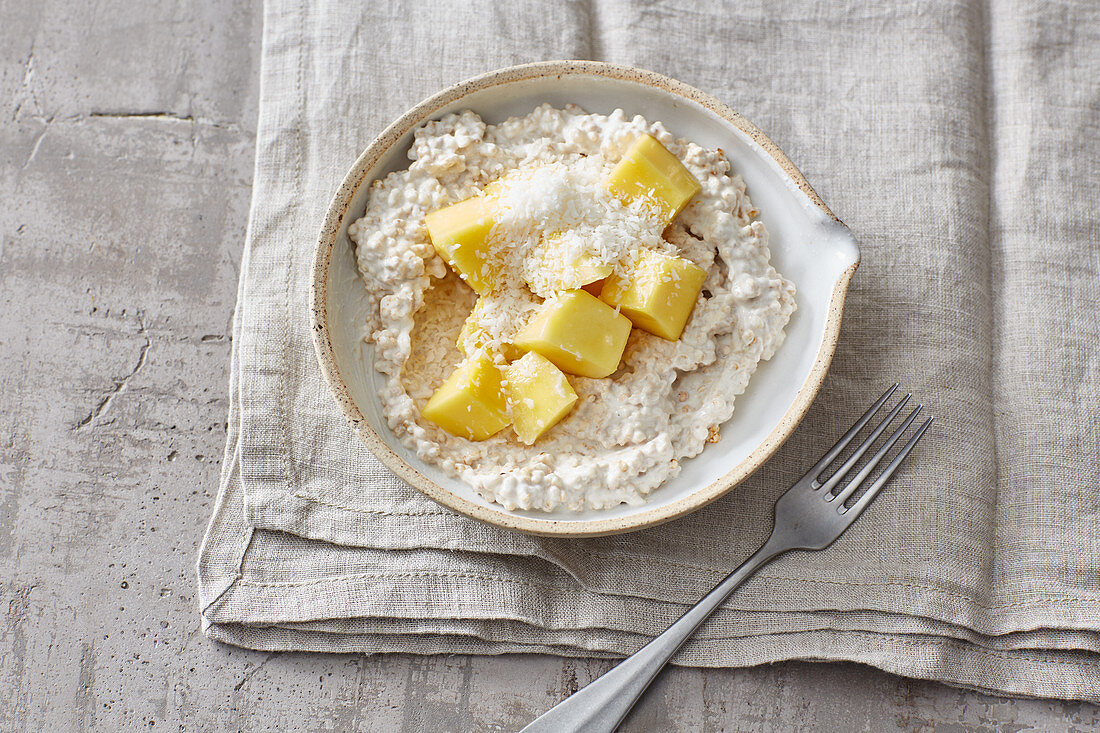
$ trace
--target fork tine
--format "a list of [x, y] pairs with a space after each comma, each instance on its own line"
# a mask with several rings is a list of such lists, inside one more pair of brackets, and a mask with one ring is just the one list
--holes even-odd
[[829, 465], [839, 455], [855, 436], [870, 420], [896, 390], [899, 385], [895, 383], [876, 401], [819, 461], [807, 473], [804, 478], [813, 478], [815, 490], [819, 486], [816, 480], [823, 469]]
[[[825, 489], [827, 494], [833, 490], [888, 427], [910, 400], [911, 395], [907, 394], [899, 402], [844, 463], [827, 481], [822, 484], [815, 480], [814, 484]], [[832, 497], [826, 496], [826, 499], [831, 501]]]
[[864, 494], [846, 511], [842, 503], [838, 505], [838, 511], [845, 513], [851, 513], [852, 520], [858, 517], [866, 507], [877, 495], [885, 484], [892, 476], [933, 422], [934, 417], [929, 417], [921, 425], [893, 459], [876, 479], [872, 483]]
[[923, 405], [918, 405], [860, 470], [846, 487], [835, 495], [825, 497], [829, 501], [838, 500], [840, 506], [858, 489], [886, 454], [902, 436], [906, 429], [910, 426], [922, 409]]

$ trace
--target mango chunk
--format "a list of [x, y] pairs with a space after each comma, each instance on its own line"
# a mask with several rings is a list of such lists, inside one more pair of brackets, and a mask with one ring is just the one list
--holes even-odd
[[565, 372], [592, 378], [606, 377], [617, 370], [631, 327], [631, 321], [584, 290], [570, 290], [546, 301], [530, 322], [519, 332], [514, 340], [515, 345], [525, 350], [539, 353]]
[[453, 435], [475, 441], [485, 440], [501, 430], [510, 423], [506, 399], [503, 388], [501, 370], [484, 354], [462, 362], [433, 395], [422, 410], [421, 415]]
[[512, 412], [513, 428], [518, 438], [526, 445], [531, 445], [544, 433], [556, 424], [570, 412], [578, 397], [564, 373], [546, 358], [532, 351], [505, 368], [506, 390]]
[[681, 161], [651, 135], [645, 134], [636, 140], [613, 170], [605, 184], [610, 192], [626, 204], [640, 197], [658, 208], [664, 227], [671, 222], [701, 188], [700, 182], [682, 165]]
[[[483, 300], [479, 298], [473, 309], [464, 322], [456, 340], [457, 348], [466, 356], [470, 355], [471, 351], [485, 347], [488, 340], [488, 335], [486, 331], [481, 325], [481, 314]], [[523, 355], [523, 351], [511, 343], [503, 342], [497, 348], [506, 360], [511, 361], [519, 358]]]
[[574, 290], [605, 278], [613, 271], [613, 265], [601, 262], [589, 252], [572, 250], [561, 235], [550, 235], [544, 239], [536, 266], [530, 273], [531, 281], [527, 283], [534, 290], [553, 291]]
[[582, 288], [582, 289], [598, 298], [600, 294], [607, 278], [602, 278], [586, 284]]
[[490, 293], [496, 283], [497, 273], [491, 259], [489, 235], [494, 223], [495, 198], [489, 196], [476, 196], [431, 212], [426, 215], [425, 221], [429, 236], [436, 251], [464, 281], [480, 294]]
[[637, 327], [668, 340], [675, 340], [680, 337], [693, 309], [707, 272], [690, 261], [682, 258], [646, 250], [632, 268], [627, 279], [615, 274], [608, 278], [599, 297], [610, 306], [616, 307]]

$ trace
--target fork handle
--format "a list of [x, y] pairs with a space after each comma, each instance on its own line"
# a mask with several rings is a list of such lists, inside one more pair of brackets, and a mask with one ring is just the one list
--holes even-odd
[[569, 733], [577, 730], [586, 733], [612, 733], [627, 714], [658, 673], [694, 632], [747, 578], [768, 561], [791, 548], [776, 541], [774, 533], [765, 544], [663, 632], [608, 672], [555, 706], [524, 728], [519, 733]]

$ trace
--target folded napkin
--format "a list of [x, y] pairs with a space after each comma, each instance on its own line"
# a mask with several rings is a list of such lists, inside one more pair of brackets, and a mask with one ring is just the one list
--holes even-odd
[[[790, 553], [766, 566], [726, 604], [674, 660], [683, 665], [742, 666], [788, 659], [853, 660], [905, 675], [1006, 694], [1100, 700], [1100, 419], [1100, 249], [1100, 145], [1100, 7], [1031, 1], [922, 4], [692, 3], [456, 3], [442, 14], [434, 1], [390, 5], [266, 0], [254, 193], [234, 327], [229, 435], [220, 491], [198, 566], [204, 631], [215, 639], [253, 648], [432, 653], [546, 652], [563, 655], [609, 656], [630, 654], [751, 553], [770, 532], [772, 504], [887, 384], [900, 380], [940, 419], [910, 461], [861, 521], [825, 553]], [[424, 96], [463, 78], [501, 66], [546, 58], [593, 58], [650, 68], [704, 89], [748, 116], [783, 148], [861, 241], [863, 261], [852, 288], [831, 374], [802, 425], [770, 462], [727, 497], [681, 520], [651, 530], [583, 541], [535, 538], [485, 526], [438, 506], [390, 474], [353, 435], [321, 379], [306, 326], [309, 265], [320, 221], [345, 170], [382, 127]]]

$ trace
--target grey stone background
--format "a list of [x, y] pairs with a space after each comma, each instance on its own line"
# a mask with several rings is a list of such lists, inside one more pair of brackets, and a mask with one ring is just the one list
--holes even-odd
[[[312, 730], [419, 731], [513, 730], [610, 667], [610, 663], [545, 657], [383, 656], [269, 654], [221, 646], [200, 635], [193, 565], [216, 487], [225, 434], [230, 324], [250, 195], [262, 3], [0, 1], [0, 612], [0, 730]], [[744, 670], [669, 670], [623, 727], [626, 731], [897, 730], [1080, 731], [1100, 728], [1100, 707], [1078, 703], [1000, 699], [889, 675], [857, 665], [792, 663]]]

